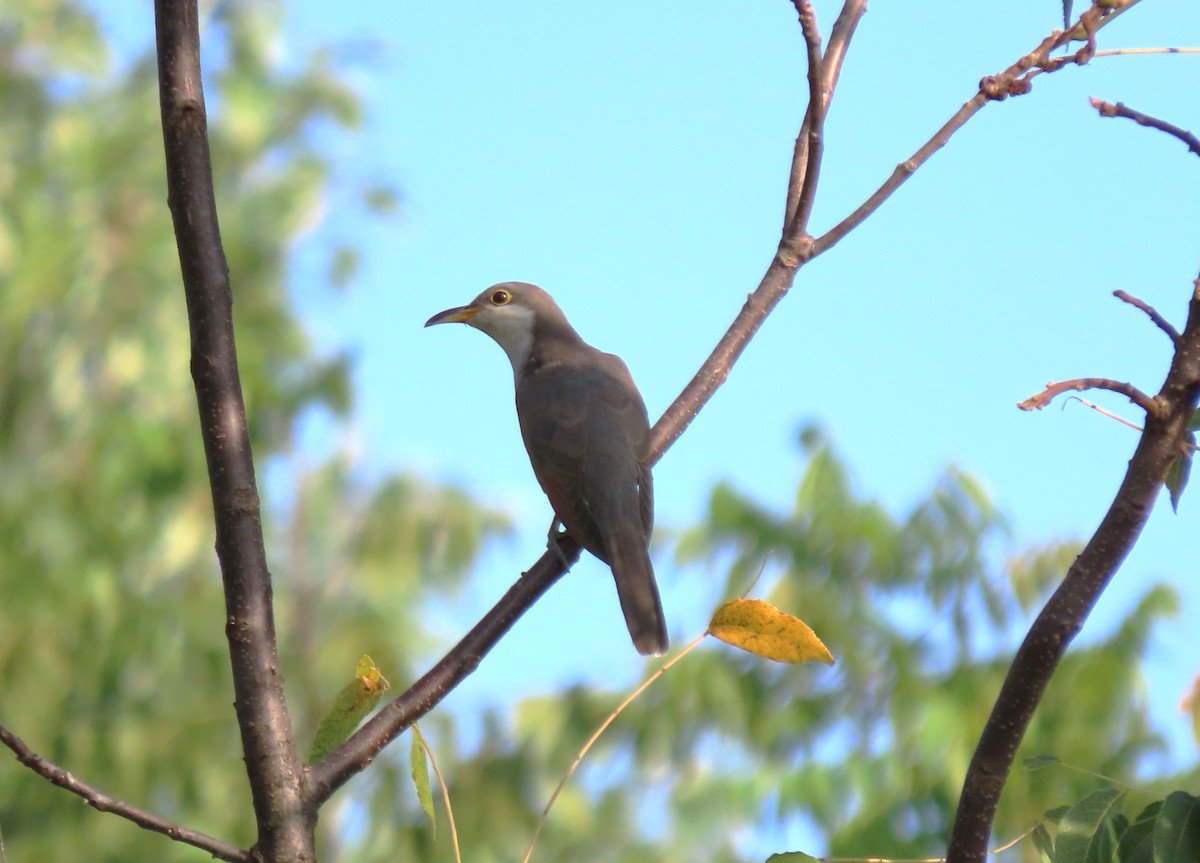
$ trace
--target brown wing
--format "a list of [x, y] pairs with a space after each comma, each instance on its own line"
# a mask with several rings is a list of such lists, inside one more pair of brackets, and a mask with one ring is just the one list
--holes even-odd
[[623, 362], [611, 355], [591, 351], [588, 363], [545, 366], [525, 375], [517, 391], [517, 408], [523, 437], [537, 478], [564, 526], [585, 548], [608, 562], [603, 527], [615, 526], [632, 517], [645, 541], [652, 523], [652, 481], [641, 463], [648, 440], [649, 427], [645, 407]]
[[650, 471], [644, 464], [649, 434], [647, 412], [623, 362], [613, 356], [595, 351], [586, 363], [544, 365], [524, 374], [517, 391], [517, 404], [522, 433], [536, 475], [563, 526], [582, 546], [611, 566], [624, 616], [635, 646], [642, 654], [662, 654], [668, 647], [666, 627], [648, 548], [653, 519], [653, 487]]

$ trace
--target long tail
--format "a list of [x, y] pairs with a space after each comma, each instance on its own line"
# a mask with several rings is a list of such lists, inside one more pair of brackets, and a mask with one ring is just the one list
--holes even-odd
[[647, 550], [641, 541], [632, 538], [628, 541], [609, 542], [610, 564], [615, 580], [620, 603], [635, 647], [642, 655], [661, 655], [667, 652], [669, 645], [665, 619], [651, 561]]

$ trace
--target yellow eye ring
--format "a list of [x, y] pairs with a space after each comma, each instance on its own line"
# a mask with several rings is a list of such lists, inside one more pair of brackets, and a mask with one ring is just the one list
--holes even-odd
[[492, 293], [489, 299], [493, 305], [500, 306], [504, 305], [510, 302], [512, 298], [511, 292], [503, 289], [498, 289]]

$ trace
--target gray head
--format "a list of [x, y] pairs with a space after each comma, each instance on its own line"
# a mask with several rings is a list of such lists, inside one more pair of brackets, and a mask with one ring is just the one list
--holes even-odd
[[550, 332], [566, 334], [578, 338], [562, 311], [546, 292], [534, 285], [521, 282], [506, 282], [496, 284], [486, 289], [467, 305], [449, 309], [432, 316], [424, 326], [455, 322], [465, 323], [486, 333], [506, 351], [516, 375], [524, 367], [532, 349], [535, 336], [541, 337]]

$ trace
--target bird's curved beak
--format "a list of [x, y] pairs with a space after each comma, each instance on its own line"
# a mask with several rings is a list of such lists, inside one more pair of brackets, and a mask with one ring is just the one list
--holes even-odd
[[479, 307], [471, 305], [452, 308], [438, 313], [433, 316], [425, 323], [425, 327], [440, 324], [458, 322], [465, 323], [469, 323], [474, 316], [479, 312]]

